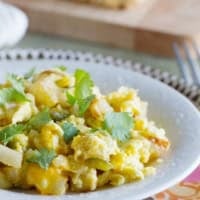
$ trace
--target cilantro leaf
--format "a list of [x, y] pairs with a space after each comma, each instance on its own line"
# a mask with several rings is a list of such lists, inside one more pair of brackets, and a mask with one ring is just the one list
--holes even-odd
[[64, 122], [61, 127], [62, 127], [62, 128], [64, 132], [64, 138], [67, 143], [71, 141], [73, 138], [74, 137], [77, 135], [78, 135], [79, 131], [73, 124], [68, 122]]
[[74, 105], [76, 101], [76, 98], [73, 96], [68, 92], [66, 92], [66, 96], [69, 104], [72, 105]]
[[27, 125], [29, 130], [30, 129], [32, 128], [37, 130], [39, 129], [46, 124], [51, 121], [50, 113], [48, 109], [47, 108], [45, 109], [37, 114], [38, 115], [33, 116], [29, 121]]
[[0, 106], [2, 106], [6, 104], [6, 103], [15, 102], [23, 102], [28, 101], [27, 97], [22, 93], [13, 88], [4, 88], [0, 90]]
[[85, 113], [92, 101], [95, 97], [96, 96], [92, 94], [92, 88], [94, 84], [91, 78], [89, 73], [83, 70], [79, 69], [78, 68], [75, 72], [75, 80], [76, 78], [75, 85], [75, 94], [73, 97], [68, 91], [66, 94], [67, 99], [69, 104], [74, 105], [76, 105], [78, 109], [77, 113], [80, 117], [81, 116]]
[[28, 72], [24, 74], [24, 79], [29, 79], [35, 74], [36, 70], [36, 68], [34, 67], [32, 68], [31, 68]]
[[84, 99], [82, 99], [78, 100], [79, 111], [78, 112], [81, 117], [87, 110], [91, 103], [95, 97], [95, 95], [91, 95], [89, 96]]
[[105, 115], [105, 118], [103, 124], [104, 129], [106, 129], [113, 137], [114, 138], [122, 142], [125, 141], [130, 138], [130, 130], [133, 128], [134, 124], [133, 118], [127, 113], [125, 112], [118, 112], [120, 113], [114, 112], [110, 112]]
[[16, 125], [12, 125], [2, 129], [1, 131], [0, 129], [0, 141], [5, 145], [10, 141], [11, 141], [14, 136], [18, 134], [20, 134], [24, 131], [25, 127], [24, 125], [20, 125], [19, 123], [19, 125], [15, 124]]
[[18, 92], [23, 93], [24, 93], [24, 85], [23, 80], [18, 77], [16, 76], [18, 75], [12, 74], [8, 74], [7, 76], [7, 80], [11, 83], [12, 87], [18, 91]]
[[38, 164], [41, 168], [45, 169], [49, 169], [48, 168], [50, 165], [53, 159], [55, 158], [56, 154], [54, 150], [50, 150], [43, 148], [39, 150], [35, 150], [35, 154], [31, 157], [28, 159], [26, 160], [29, 162]]
[[94, 85], [89, 73], [83, 70], [79, 69], [77, 69], [75, 73], [75, 80], [76, 78], [75, 85], [75, 95], [76, 99], [84, 99], [91, 95], [92, 95], [92, 86]]
[[67, 70], [67, 67], [62, 65], [61, 66], [57, 66], [56, 68], [64, 72]]

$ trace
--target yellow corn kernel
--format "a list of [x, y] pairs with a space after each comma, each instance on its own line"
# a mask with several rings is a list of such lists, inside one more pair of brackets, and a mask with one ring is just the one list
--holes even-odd
[[92, 191], [96, 189], [97, 185], [97, 174], [95, 169], [88, 169], [88, 170], [85, 174], [84, 173], [82, 177], [83, 183], [83, 191]]
[[36, 188], [41, 194], [58, 195], [64, 194], [67, 189], [67, 177], [63, 177], [58, 169], [53, 169], [55, 168], [50, 167], [46, 170], [39, 167], [38, 165], [34, 164], [30, 164], [27, 170], [27, 177], [26, 177], [28, 185], [36, 187]]
[[56, 81], [56, 84], [60, 87], [65, 88], [70, 86], [70, 78], [66, 76], [64, 76], [64, 77]]
[[121, 107], [120, 109], [122, 103], [124, 102], [131, 101], [134, 99], [137, 94], [137, 92], [131, 89], [123, 87], [122, 87], [120, 88], [119, 89], [119, 90], [108, 95], [107, 100], [108, 98], [108, 101], [112, 106], [115, 110], [116, 111], [120, 111]]
[[50, 131], [52, 134], [60, 136], [63, 136], [63, 131], [61, 127], [57, 124], [53, 122], [49, 122], [49, 123], [42, 127], [42, 131], [46, 132], [44, 131]]
[[147, 176], [153, 175], [157, 172], [156, 171], [155, 167], [145, 167], [143, 170], [144, 175]]
[[144, 130], [145, 126], [145, 122], [141, 119], [137, 119], [136, 121], [135, 119], [135, 128], [134, 126], [135, 129], [140, 131]]
[[108, 184], [109, 180], [109, 176], [110, 172], [108, 171], [106, 172], [105, 172], [98, 176], [98, 187], [101, 187], [107, 184]]
[[58, 150], [59, 146], [60, 139], [63, 134], [63, 131], [60, 126], [59, 126], [55, 123], [51, 122], [49, 123], [43, 127], [42, 127], [40, 135], [39, 133], [39, 138], [41, 146], [46, 148], [51, 149]]
[[119, 174], [110, 174], [109, 178], [110, 182], [110, 184], [114, 186], [118, 186], [124, 184], [126, 181], [124, 176]]
[[114, 169], [119, 170], [121, 170], [125, 162], [125, 154], [120, 152], [120, 153], [115, 154], [117, 155], [112, 155], [111, 158], [111, 164], [113, 165]]
[[57, 135], [51, 134], [53, 133], [49, 130], [44, 130], [46, 131], [41, 131], [40, 136], [40, 140], [41, 146], [42, 146], [48, 149], [52, 149], [57, 150], [59, 146], [59, 137]]

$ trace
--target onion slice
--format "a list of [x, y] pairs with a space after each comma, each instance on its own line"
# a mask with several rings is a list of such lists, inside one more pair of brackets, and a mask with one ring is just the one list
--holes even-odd
[[5, 146], [1, 145], [0, 146], [0, 162], [1, 162], [6, 165], [16, 168], [21, 168], [23, 156], [23, 153], [13, 150]]

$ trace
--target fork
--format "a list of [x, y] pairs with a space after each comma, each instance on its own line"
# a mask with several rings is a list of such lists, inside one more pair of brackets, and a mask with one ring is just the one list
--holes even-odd
[[[200, 87], [200, 67], [198, 61], [199, 58], [200, 60], [200, 52], [198, 48], [198, 45], [193, 41], [191, 42], [183, 42], [182, 44], [174, 43], [173, 46], [174, 53], [182, 76], [186, 84], [190, 85], [194, 84]], [[193, 53], [195, 53], [196, 54], [196, 58], [194, 58]]]

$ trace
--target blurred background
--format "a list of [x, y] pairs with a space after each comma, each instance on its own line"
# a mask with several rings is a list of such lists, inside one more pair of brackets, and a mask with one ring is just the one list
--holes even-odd
[[[174, 55], [173, 46], [174, 42], [181, 44], [185, 41], [194, 41], [198, 44], [200, 37], [200, 0], [170, 0], [166, 1], [158, 0], [121, 0], [95, 1], [100, 3], [93, 5], [89, 5], [89, 0], [84, 0], [80, 3], [76, 0], [4, 0], [0, 5], [0, 45], [2, 49], [9, 48], [43, 48], [68, 49], [112, 56], [127, 59], [167, 71], [178, 76], [182, 76], [180, 68], [177, 67], [177, 63]], [[18, 10], [6, 4], [13, 5], [21, 10]], [[87, 4], [82, 3], [87, 1]]]

